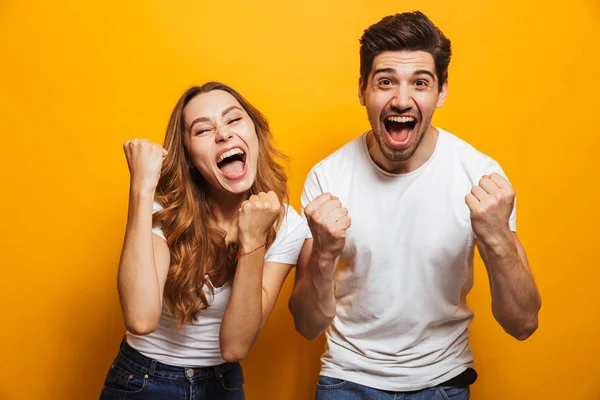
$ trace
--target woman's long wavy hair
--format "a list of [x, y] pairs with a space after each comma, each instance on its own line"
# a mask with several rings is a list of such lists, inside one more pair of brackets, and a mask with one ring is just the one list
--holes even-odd
[[[246, 111], [253, 121], [258, 139], [259, 151], [256, 177], [249, 194], [274, 191], [282, 201], [287, 200], [287, 177], [283, 168], [276, 160], [287, 161], [287, 157], [275, 149], [272, 143], [272, 136], [266, 118], [234, 89], [218, 82], [209, 82], [203, 85], [191, 87], [182, 96], [172, 112], [163, 146], [169, 153], [164, 161], [155, 197], [164, 208], [154, 214], [154, 223], [162, 227], [171, 255], [171, 262], [164, 290], [164, 302], [180, 328], [187, 323], [192, 323], [209, 304], [203, 288], [207, 287], [213, 296], [214, 289], [233, 279], [236, 265], [235, 256], [238, 249], [238, 243], [225, 243], [226, 232], [217, 225], [213, 201], [207, 192], [208, 184], [196, 168], [189, 168], [192, 163], [185, 145], [185, 123], [183, 113], [188, 102], [198, 95], [216, 90], [222, 90], [232, 95]], [[283, 217], [282, 213], [277, 224], [270, 231], [267, 238], [267, 248], [275, 238], [277, 229]]]

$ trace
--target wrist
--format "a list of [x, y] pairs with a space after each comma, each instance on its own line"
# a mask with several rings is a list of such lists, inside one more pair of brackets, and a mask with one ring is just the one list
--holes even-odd
[[240, 253], [245, 253], [253, 251], [258, 249], [266, 245], [266, 237], [264, 238], [256, 238], [245, 240], [240, 240], [239, 245], [239, 249]]
[[246, 256], [254, 254], [260, 254], [261, 249], [264, 253], [264, 249], [266, 246], [266, 242], [263, 242], [263, 243], [249, 249], [244, 249], [241, 245], [238, 251], [236, 257], [236, 261], [238, 261], [242, 256]]
[[313, 247], [310, 264], [318, 274], [319, 279], [324, 280], [333, 280], [335, 275], [336, 261], [338, 257], [333, 255], [329, 252], [314, 251]]
[[484, 246], [487, 250], [492, 252], [498, 255], [504, 254], [508, 252], [514, 244], [513, 237], [513, 233], [508, 226], [507, 228], [499, 231], [493, 232], [487, 235], [477, 237], [479, 244]]
[[334, 262], [340, 255], [335, 253], [327, 249], [325, 249], [313, 242], [312, 254], [315, 261], [319, 263], [327, 263]]
[[155, 193], [156, 189], [156, 186], [152, 186], [140, 184], [132, 183], [130, 186], [130, 191], [131, 195], [140, 198], [145, 198], [150, 197], [154, 198]]

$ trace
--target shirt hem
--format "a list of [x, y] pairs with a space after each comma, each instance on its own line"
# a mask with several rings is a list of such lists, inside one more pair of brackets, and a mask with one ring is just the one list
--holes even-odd
[[348, 381], [374, 389], [398, 392], [404, 392], [421, 390], [437, 386], [463, 373], [467, 368], [472, 367], [472, 363], [459, 366], [447, 373], [436, 379], [426, 382], [414, 384], [390, 384], [390, 380], [394, 378], [386, 378], [382, 380], [372, 378], [364, 373], [357, 373], [346, 371], [341, 371], [324, 367], [321, 370], [320, 375]]

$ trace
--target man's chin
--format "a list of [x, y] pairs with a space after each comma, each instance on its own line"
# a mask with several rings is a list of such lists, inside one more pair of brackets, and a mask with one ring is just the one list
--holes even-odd
[[398, 163], [407, 161], [414, 155], [414, 150], [409, 148], [399, 151], [398, 149], [394, 149], [394, 151], [387, 150], [382, 152], [384, 156], [388, 161], [392, 162], [396, 162]]
[[385, 138], [378, 138], [377, 143], [379, 147], [381, 152], [388, 161], [395, 162], [403, 162], [409, 160], [415, 152], [415, 149], [412, 141], [406, 146], [402, 148], [394, 147], [388, 144]]

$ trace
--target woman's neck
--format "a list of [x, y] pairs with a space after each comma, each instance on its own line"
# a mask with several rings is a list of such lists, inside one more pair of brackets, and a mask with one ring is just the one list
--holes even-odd
[[220, 192], [214, 191], [208, 194], [212, 201], [214, 214], [216, 218], [216, 222], [220, 228], [224, 229], [229, 234], [226, 236], [236, 236], [227, 241], [237, 241], [237, 221], [240, 207], [243, 201], [247, 200], [249, 196], [248, 192], [237, 194], [233, 194], [229, 192]]

